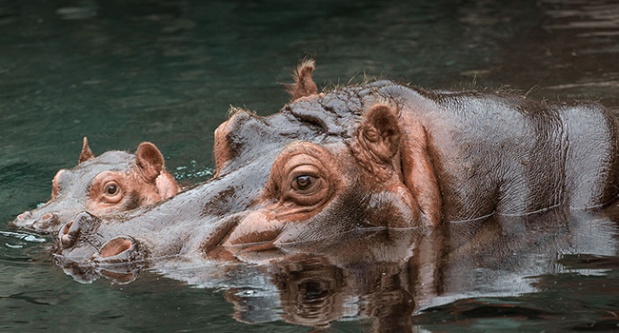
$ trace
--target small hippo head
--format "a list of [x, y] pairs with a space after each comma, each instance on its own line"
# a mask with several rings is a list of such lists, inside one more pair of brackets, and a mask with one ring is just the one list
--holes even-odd
[[180, 189], [174, 178], [164, 169], [164, 158], [156, 146], [148, 142], [140, 144], [135, 155], [120, 151], [110, 151], [95, 157], [88, 145], [88, 140], [84, 138], [83, 146], [78, 165], [71, 169], [64, 169], [57, 172], [52, 182], [52, 192], [50, 200], [41, 207], [18, 215], [15, 220], [10, 223], [11, 226], [41, 233], [49, 233], [56, 232], [79, 212], [86, 211], [102, 216], [117, 212], [130, 210], [157, 202], [168, 198], [176, 194]]

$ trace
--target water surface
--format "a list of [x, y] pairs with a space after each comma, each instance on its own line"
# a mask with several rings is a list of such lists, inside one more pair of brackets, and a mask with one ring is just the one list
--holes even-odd
[[[265, 114], [276, 112], [288, 99], [280, 83], [290, 81], [290, 70], [299, 59], [309, 55], [317, 59], [316, 81], [322, 88], [370, 77], [388, 78], [432, 89], [506, 90], [545, 100], [593, 99], [615, 110], [619, 109], [619, 4], [610, 0], [470, 1], [310, 1], [293, 4], [287, 1], [272, 1], [267, 4], [248, 1], [68, 1], [0, 1], [0, 221], [6, 221], [48, 199], [55, 171], [76, 165], [83, 136], [88, 136], [95, 155], [111, 149], [134, 150], [141, 141], [152, 141], [164, 152], [168, 167], [185, 185], [204, 181], [211, 175], [213, 131], [226, 117], [230, 104]], [[423, 332], [503, 330], [521, 331], [612, 330], [619, 324], [619, 288], [616, 216], [612, 211], [598, 215], [555, 216], [548, 227], [548, 215], [480, 226], [453, 227], [462, 243], [450, 244], [448, 250], [427, 249], [433, 256], [427, 263], [412, 262], [403, 250], [397, 263], [387, 261], [368, 262], [365, 266], [327, 257], [305, 257], [270, 267], [226, 267], [171, 261], [141, 272], [136, 280], [127, 285], [103, 277], [89, 284], [78, 283], [51, 262], [48, 239], [12, 233], [0, 226], [0, 331], [64, 331], [139, 332], [143, 331], [284, 332], [310, 331], [317, 327], [333, 332], [408, 330]], [[423, 281], [402, 273], [427, 266], [441, 271], [441, 279], [422, 286], [402, 281]]]

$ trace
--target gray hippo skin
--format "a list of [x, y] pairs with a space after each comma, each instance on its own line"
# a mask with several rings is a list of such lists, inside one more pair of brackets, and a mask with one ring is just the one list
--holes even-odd
[[314, 62], [305, 62], [297, 69], [296, 82], [289, 90], [295, 99], [276, 113], [265, 118], [239, 109], [216, 130], [214, 151], [217, 173], [213, 179], [156, 206], [102, 220], [88, 213], [80, 214], [59, 232], [56, 253], [61, 265], [93, 263], [99, 265], [171, 255], [187, 255], [218, 259], [260, 260], [285, 254], [288, 245], [321, 240], [356, 229], [434, 227], [442, 223], [480, 219], [489, 216], [519, 216], [558, 207], [569, 209], [595, 209], [616, 201], [619, 166], [617, 156], [617, 121], [601, 106], [594, 103], [542, 103], [509, 94], [469, 92], [431, 92], [386, 81], [339, 88], [319, 94], [311, 78]]
[[10, 227], [19, 228], [44, 234], [51, 233], [57, 233], [62, 226], [71, 220], [81, 211], [88, 211], [99, 216], [106, 216], [112, 213], [130, 210], [148, 205], [168, 198], [179, 192], [180, 188], [173, 177], [164, 169], [164, 158], [156, 146], [148, 142], [144, 142], [139, 145], [135, 155], [121, 151], [109, 151], [95, 157], [88, 144], [88, 139], [84, 138], [82, 151], [80, 155], [78, 165], [71, 169], [63, 169], [58, 171], [52, 182], [52, 192], [50, 200], [39, 208], [19, 214], [16, 219], [9, 223]]

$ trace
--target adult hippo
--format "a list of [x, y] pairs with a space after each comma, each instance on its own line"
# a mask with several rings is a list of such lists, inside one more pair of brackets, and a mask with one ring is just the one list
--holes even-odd
[[48, 202], [34, 210], [23, 212], [9, 223], [10, 227], [25, 229], [43, 234], [56, 233], [79, 212], [86, 210], [95, 214], [102, 216], [146, 206], [169, 198], [180, 191], [180, 187], [172, 175], [165, 169], [163, 156], [156, 146], [149, 142], [144, 142], [139, 145], [135, 154], [115, 150], [106, 152], [98, 156], [94, 155], [88, 144], [88, 140], [84, 136], [82, 149], [78, 161], [78, 165], [70, 169], [62, 169], [57, 172], [52, 181], [52, 193]]
[[81, 213], [58, 233], [57, 251], [59, 263], [107, 265], [168, 255], [197, 255], [215, 258], [263, 259], [284, 253], [289, 245], [318, 240], [359, 228], [408, 228], [420, 226], [432, 227], [444, 222], [472, 220], [494, 215], [524, 215], [560, 206], [571, 209], [591, 209], [605, 206], [616, 200], [618, 189], [617, 122], [601, 105], [581, 102], [543, 103], [504, 93], [426, 91], [386, 81], [339, 88], [319, 94], [311, 78], [314, 62], [305, 62], [297, 68], [296, 83], [289, 87], [294, 100], [274, 115], [263, 117], [238, 109], [216, 130], [214, 150], [217, 172], [213, 179], [156, 206], [102, 221], [91, 214]]

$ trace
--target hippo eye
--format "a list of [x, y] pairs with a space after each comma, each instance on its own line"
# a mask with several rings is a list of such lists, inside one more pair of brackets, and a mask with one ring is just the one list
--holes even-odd
[[112, 195], [112, 196], [118, 193], [118, 186], [115, 184], [108, 184], [105, 189], [105, 193], [108, 195]]
[[301, 175], [296, 178], [293, 184], [293, 188], [298, 191], [305, 191], [311, 188], [316, 182], [317, 178], [313, 176], [307, 175]]
[[292, 200], [298, 204], [305, 206], [313, 205], [323, 200], [325, 195], [325, 191], [328, 190], [328, 185], [322, 177], [315, 175], [308, 174], [303, 172], [296, 175], [291, 175], [290, 182], [290, 186], [288, 191], [286, 191], [284, 197]]
[[122, 193], [122, 189], [119, 184], [115, 181], [110, 181], [105, 183], [103, 187], [103, 195], [102, 199], [109, 203], [110, 203], [114, 204], [119, 202], [122, 198], [123, 197]]
[[[288, 155], [283, 155], [281, 164], [274, 166], [275, 173], [272, 173], [271, 183], [273, 194], [278, 200], [278, 204], [285, 204], [288, 208], [305, 209], [300, 207], [311, 207], [326, 202], [329, 198], [333, 189], [331, 185], [332, 181], [331, 173], [321, 159], [321, 154], [312, 154], [308, 153], [308, 149], [301, 149], [300, 153], [296, 148]], [[308, 146], [310, 149], [322, 149]]]

